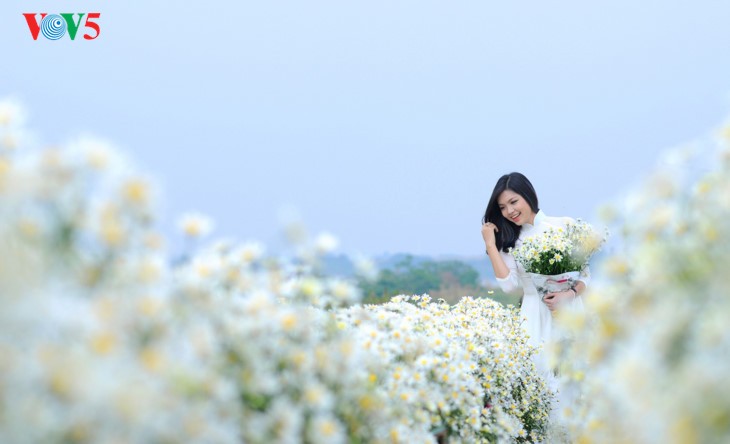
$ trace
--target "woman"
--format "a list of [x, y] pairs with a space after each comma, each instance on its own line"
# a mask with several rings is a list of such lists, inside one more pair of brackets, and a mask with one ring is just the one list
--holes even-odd
[[[550, 217], [540, 210], [536, 193], [530, 181], [522, 174], [515, 172], [503, 176], [498, 180], [490, 199], [482, 221], [482, 234], [486, 249], [499, 285], [505, 292], [512, 293], [522, 290], [521, 314], [524, 319], [523, 326], [529, 337], [528, 342], [532, 345], [548, 345], [552, 339], [557, 339], [554, 329], [552, 312], [569, 304], [582, 308], [580, 297], [590, 280], [590, 275], [587, 267], [581, 273], [579, 280], [571, 289], [562, 292], [548, 293], [542, 301], [536, 288], [522, 266], [514, 258], [510, 253], [510, 249], [520, 245], [525, 237], [543, 232], [549, 227], [564, 227], [573, 219], [564, 217]], [[556, 376], [549, 365], [545, 351], [541, 351], [534, 357], [537, 370], [546, 381], [551, 390], [558, 393], [551, 414], [552, 420], [558, 420], [565, 407], [569, 407], [573, 395], [567, 393], [567, 388], [561, 392]]]

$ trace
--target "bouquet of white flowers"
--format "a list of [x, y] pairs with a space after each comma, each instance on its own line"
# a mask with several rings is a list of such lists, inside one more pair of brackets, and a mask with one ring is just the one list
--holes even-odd
[[565, 291], [573, 287], [581, 272], [588, 264], [591, 256], [600, 249], [605, 237], [598, 234], [591, 225], [579, 219], [574, 222], [570, 222], [564, 227], [551, 227], [540, 234], [528, 237], [519, 246], [511, 251], [516, 260], [522, 265], [530, 276], [536, 288], [543, 299], [547, 293]]

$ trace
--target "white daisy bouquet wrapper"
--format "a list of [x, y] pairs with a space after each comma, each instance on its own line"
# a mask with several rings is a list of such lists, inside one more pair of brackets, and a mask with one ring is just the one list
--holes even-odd
[[581, 271], [587, 267], [591, 256], [597, 252], [605, 241], [606, 237], [599, 234], [590, 224], [579, 219], [570, 222], [564, 227], [551, 227], [540, 234], [528, 237], [516, 248], [512, 249], [512, 254], [530, 276], [538, 292], [543, 300], [548, 293], [566, 291], [574, 285], [580, 276]]
[[534, 273], [530, 273], [531, 279], [543, 301], [545, 297], [548, 293], [552, 293], [566, 291], [573, 287], [580, 275], [580, 271], [574, 271], [556, 275], [546, 275]]

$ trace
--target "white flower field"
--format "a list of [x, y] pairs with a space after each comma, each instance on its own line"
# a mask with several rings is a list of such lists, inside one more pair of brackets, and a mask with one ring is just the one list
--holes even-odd
[[[209, 242], [174, 264], [165, 249], [165, 239], [156, 229], [159, 217], [154, 179], [143, 175], [108, 142], [85, 138], [57, 147], [34, 147], [19, 104], [3, 101], [0, 110], [0, 443], [320, 443], [551, 442], [548, 415], [552, 397], [530, 361], [537, 350], [529, 346], [520, 326], [519, 310], [472, 294], [453, 306], [425, 295], [402, 295], [382, 305], [362, 305], [356, 284], [320, 273], [320, 258], [337, 243], [330, 234], [311, 239], [292, 235], [291, 255], [271, 257], [259, 243]], [[687, 155], [652, 175], [640, 190], [606, 210], [625, 246], [595, 273], [603, 276], [586, 297], [588, 312], [563, 318], [576, 337], [552, 352], [562, 373], [584, 393], [568, 427], [572, 442], [704, 443], [725, 442], [730, 436], [730, 338], [727, 321], [730, 310], [730, 247], [730, 128], [713, 140], [720, 148], [712, 168], [699, 174], [679, 174], [692, 159]], [[179, 229], [192, 238], [205, 236], [214, 224], [202, 214], [182, 216]]]

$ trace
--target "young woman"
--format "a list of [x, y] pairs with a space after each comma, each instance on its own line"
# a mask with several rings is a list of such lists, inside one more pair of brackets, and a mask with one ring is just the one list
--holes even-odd
[[[536, 193], [530, 181], [522, 174], [514, 172], [503, 176], [497, 182], [490, 199], [482, 221], [482, 234], [486, 249], [497, 280], [501, 288], [508, 293], [522, 292], [521, 315], [526, 320], [523, 324], [525, 331], [529, 336], [528, 342], [535, 346], [548, 343], [557, 336], [554, 330], [552, 311], [560, 310], [562, 306], [569, 304], [583, 307], [580, 297], [590, 280], [590, 274], [588, 268], [581, 272], [581, 276], [574, 287], [564, 292], [548, 293], [542, 301], [530, 277], [509, 252], [511, 248], [518, 246], [525, 237], [541, 233], [549, 227], [563, 227], [573, 219], [565, 217], [550, 217], [540, 210]], [[548, 364], [546, 353], [542, 351], [535, 356], [535, 364], [538, 371], [544, 378], [551, 390], [559, 392], [558, 380]], [[565, 390], [558, 397], [551, 413], [552, 419], [559, 419], [563, 409], [572, 403]]]

